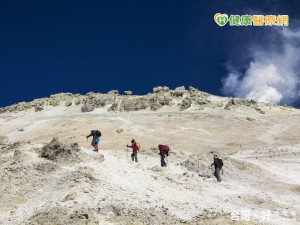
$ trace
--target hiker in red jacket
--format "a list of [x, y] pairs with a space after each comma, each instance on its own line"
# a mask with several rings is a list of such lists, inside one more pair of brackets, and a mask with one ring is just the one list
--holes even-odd
[[135, 158], [135, 162], [138, 162], [137, 155], [137, 150], [138, 150], [136, 142], [133, 138], [131, 141], [131, 144], [132, 142], [131, 146], [127, 145], [127, 147], [132, 148], [133, 152], [131, 155], [132, 160], [133, 162]]
[[162, 144], [158, 145], [159, 151], [161, 152], [157, 153], [161, 156], [161, 166], [163, 167], [167, 167], [167, 165], [165, 161], [165, 157], [168, 156], [169, 150], [170, 149], [168, 145], [160, 145]]

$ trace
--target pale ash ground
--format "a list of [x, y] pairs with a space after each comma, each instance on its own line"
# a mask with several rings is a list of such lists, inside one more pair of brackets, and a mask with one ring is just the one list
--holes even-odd
[[[299, 130], [300, 114], [298, 110], [282, 110], [275, 107], [263, 115], [249, 111], [220, 111], [212, 109], [198, 112], [189, 111], [183, 112], [168, 110], [155, 112], [145, 111], [122, 113], [107, 112], [103, 109], [98, 109], [90, 113], [81, 113], [79, 107], [50, 107], [40, 112], [20, 112], [0, 115], [0, 134], [8, 137], [10, 142], [21, 141], [31, 141], [22, 149], [25, 164], [45, 163], [47, 160], [40, 158], [33, 150], [33, 146], [38, 147], [51, 141], [52, 137], [58, 136], [63, 142], [78, 142], [82, 148], [84, 157], [82, 162], [73, 166], [62, 165], [57, 172], [51, 174], [44, 179], [51, 179], [30, 194], [19, 195], [12, 191], [1, 197], [2, 204], [0, 217], [3, 224], [22, 224], [39, 210], [51, 210], [58, 207], [71, 211], [78, 210], [85, 211], [99, 207], [117, 206], [122, 208], [159, 211], [168, 207], [168, 216], [187, 222], [191, 221], [201, 214], [211, 214], [212, 219], [205, 220], [207, 224], [231, 224], [229, 214], [234, 210], [251, 210], [251, 223], [256, 224], [263, 223], [260, 217], [263, 209], [280, 212], [278, 220], [265, 222], [271, 224], [300, 224], [300, 184], [298, 176], [300, 167], [300, 145]], [[224, 160], [225, 170], [222, 183], [217, 183], [214, 178], [205, 178], [179, 164], [188, 158], [199, 156], [209, 166], [212, 161], [211, 151], [218, 153]], [[101, 164], [97, 160], [97, 155], [91, 151], [85, 137], [90, 129], [101, 129], [103, 135], [99, 146], [105, 159]], [[54, 185], [67, 174], [71, 174], [75, 171], [85, 171], [99, 181], [93, 184], [79, 181], [75, 186], [67, 182], [61, 184], [60, 188]], [[170, 166], [164, 170], [159, 167], [159, 157], [149, 149], [161, 143], [169, 145], [175, 153], [169, 157]], [[140, 142], [144, 151], [139, 154], [139, 164], [131, 163], [125, 147], [132, 137]], [[282, 211], [296, 212], [297, 219], [282, 215]], [[10, 163], [14, 151], [1, 156]], [[62, 201], [68, 194], [73, 194], [77, 197], [71, 201]], [[106, 216], [95, 213], [95, 218], [104, 222]], [[105, 221], [105, 224], [123, 224], [119, 222]], [[115, 131], [120, 128], [125, 130], [119, 134]], [[211, 172], [206, 168], [206, 174]], [[219, 213], [216, 219], [214, 213]], [[23, 132], [17, 131], [24, 128]]]

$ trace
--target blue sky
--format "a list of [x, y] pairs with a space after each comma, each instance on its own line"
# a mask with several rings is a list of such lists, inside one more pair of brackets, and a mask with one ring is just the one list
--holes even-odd
[[291, 19], [296, 18], [300, 11], [300, 4], [295, 1], [209, 1], [181, 0], [165, 1], [161, 0], [101, 1], [39, 1], [35, 0], [27, 1], [8, 1], [1, 0], [0, 8], [0, 107], [23, 101], [27, 101], [61, 92], [68, 92], [85, 94], [90, 91], [104, 93], [112, 89], [125, 90], [132, 90], [134, 94], [146, 94], [152, 91], [153, 86], [164, 85], [174, 88], [183, 85], [187, 87], [191, 85], [203, 91], [218, 95], [225, 95], [222, 91], [222, 79], [228, 75], [228, 65], [238, 66], [239, 70], [246, 70], [250, 59], [247, 53], [247, 48], [256, 42], [262, 44], [268, 41], [267, 34], [273, 28], [261, 27], [220, 27], [215, 23], [213, 18], [215, 13], [240, 14], [263, 12], [267, 14], [288, 14]]

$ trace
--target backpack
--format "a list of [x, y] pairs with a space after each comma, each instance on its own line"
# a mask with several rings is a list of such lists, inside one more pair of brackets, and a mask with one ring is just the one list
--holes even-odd
[[141, 147], [141, 146], [139, 142], [136, 142], [136, 146], [139, 151]]
[[169, 154], [170, 149], [168, 145], [163, 145], [162, 148], [166, 153], [168, 156]]
[[97, 137], [101, 137], [101, 132], [99, 130], [95, 130], [97, 131], [95, 132]]
[[218, 162], [221, 167], [223, 167], [223, 160], [221, 159], [217, 160], [220, 162]]

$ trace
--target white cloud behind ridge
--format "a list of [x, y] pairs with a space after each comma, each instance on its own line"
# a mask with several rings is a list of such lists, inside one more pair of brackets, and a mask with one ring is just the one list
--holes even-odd
[[286, 27], [275, 30], [276, 36], [268, 41], [268, 46], [254, 45], [248, 49], [252, 58], [243, 73], [237, 72], [240, 68], [229, 66], [227, 66], [228, 74], [223, 80], [223, 85], [222, 90], [225, 95], [244, 98], [253, 99], [269, 103], [294, 105], [300, 98], [300, 93], [299, 89], [300, 85], [300, 29], [292, 30]]

